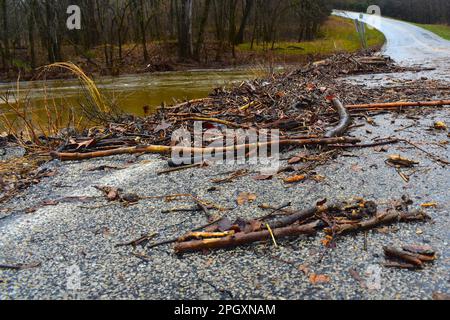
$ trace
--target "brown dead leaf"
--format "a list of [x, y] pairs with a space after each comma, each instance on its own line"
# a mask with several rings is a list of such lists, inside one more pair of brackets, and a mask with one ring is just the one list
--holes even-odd
[[118, 199], [119, 198], [119, 194], [118, 189], [114, 188], [113, 188], [108, 192], [107, 196], [106, 196], [109, 201], [114, 201]]
[[86, 149], [93, 145], [95, 143], [95, 139], [91, 139], [83, 142], [77, 143], [75, 144], [77, 145], [76, 150], [78, 150], [84, 148]]
[[325, 275], [321, 275], [313, 273], [309, 276], [310, 283], [313, 284], [317, 284], [326, 283], [330, 282], [330, 277]]
[[281, 91], [280, 91], [276, 93], [276, 97], [278, 98], [282, 98], [287, 94], [285, 92]]
[[353, 166], [352, 164], [351, 170], [355, 172], [360, 172], [362, 171], [362, 167], [356, 164], [354, 164]]
[[307, 265], [301, 265], [298, 267], [299, 271], [302, 271], [300, 272], [304, 273], [304, 275], [308, 275], [309, 273], [309, 269]]
[[316, 175], [312, 177], [312, 181], [313, 180], [317, 182], [322, 182], [326, 180], [326, 177], [321, 175]]
[[303, 181], [307, 178], [306, 177], [305, 175], [297, 175], [290, 177], [286, 178], [283, 180], [284, 182], [289, 184], [296, 183]]
[[241, 193], [240, 193], [237, 199], [237, 204], [239, 205], [243, 205], [247, 203], [251, 203], [255, 201], [257, 198], [257, 196], [255, 194], [247, 192], [243, 192]]
[[255, 220], [250, 220], [248, 226], [249, 224], [249, 232], [253, 232], [260, 231], [262, 226], [262, 225], [261, 221]]
[[310, 154], [306, 152], [302, 152], [292, 157], [288, 162], [288, 164], [296, 164], [305, 160], [306, 160], [309, 155]]
[[322, 245], [326, 247], [329, 247], [333, 241], [334, 239], [331, 235], [327, 235], [324, 239], [321, 240]]

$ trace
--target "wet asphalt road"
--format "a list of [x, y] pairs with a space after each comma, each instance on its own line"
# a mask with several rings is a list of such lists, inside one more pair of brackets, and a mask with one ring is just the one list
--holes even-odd
[[357, 19], [362, 21], [382, 32], [386, 38], [386, 43], [383, 49], [383, 53], [389, 56], [399, 64], [410, 66], [419, 66], [427, 68], [438, 68], [440, 73], [445, 75], [442, 71], [449, 71], [450, 42], [429, 31], [409, 23], [380, 16], [365, 14], [361, 16], [359, 13], [344, 11], [334, 11], [334, 14], [340, 16], [352, 19]]
[[[54, 161], [47, 165], [50, 170], [57, 170], [58, 174], [43, 181], [5, 205], [10, 211], [0, 215], [0, 263], [41, 263], [40, 267], [23, 271], [0, 270], [0, 299], [208, 299], [431, 299], [434, 292], [450, 294], [449, 260], [449, 239], [450, 175], [448, 169], [417, 149], [404, 144], [388, 146], [387, 152], [378, 152], [374, 148], [348, 151], [344, 156], [315, 170], [326, 179], [319, 183], [311, 180], [288, 187], [279, 177], [269, 181], [255, 181], [251, 175], [227, 184], [220, 184], [216, 193], [206, 191], [214, 185], [210, 180], [242, 167], [216, 166], [160, 176], [155, 175], [157, 171], [165, 168], [166, 162], [158, 156], [146, 155], [136, 160], [133, 156], [123, 156], [80, 162], [62, 163]], [[192, 193], [203, 199], [236, 209], [226, 214], [231, 217], [251, 218], [265, 214], [257, 206], [265, 202], [275, 206], [291, 201], [294, 208], [303, 208], [323, 198], [344, 200], [360, 196], [383, 204], [407, 194], [418, 204], [437, 201], [439, 207], [427, 210], [434, 222], [397, 225], [391, 228], [350, 236], [339, 240], [335, 249], [324, 249], [319, 237], [280, 241], [277, 249], [269, 242], [231, 250], [175, 256], [170, 246], [153, 250], [137, 249], [148, 256], [148, 262], [132, 255], [132, 247], [115, 248], [115, 244], [135, 239], [144, 233], [158, 232], [158, 240], [180, 235], [207, 222], [203, 213], [162, 213], [165, 209], [193, 205], [188, 202], [169, 203], [158, 200], [144, 200], [131, 207], [108, 203], [100, 198], [81, 203], [77, 201], [46, 206], [27, 214], [26, 209], [48, 200], [56, 200], [70, 196], [101, 196], [95, 185], [114, 186], [144, 196], [155, 196], [182, 193]], [[378, 137], [396, 136], [411, 140], [428, 151], [442, 158], [450, 159], [448, 132], [431, 129], [435, 120], [450, 123], [450, 112], [448, 108], [420, 113], [386, 114], [373, 117], [374, 123], [353, 129], [350, 134], [370, 141]], [[379, 266], [383, 261], [382, 246], [400, 244], [429, 244], [437, 250], [440, 259], [420, 271], [388, 269]], [[388, 154], [398, 154], [419, 161], [419, 166], [404, 173], [410, 174], [410, 182], [405, 182], [394, 169], [384, 164]], [[379, 270], [379, 285], [369, 291], [351, 276], [349, 269], [355, 270], [367, 284], [374, 270]], [[243, 191], [255, 193], [258, 197], [254, 203], [236, 207], [236, 197]], [[125, 169], [106, 172], [88, 170], [102, 165], [126, 166], [131, 159], [136, 162]], [[308, 277], [313, 273], [329, 277], [329, 282], [313, 285]], [[364, 85], [371, 75], [351, 79]], [[426, 75], [431, 78], [439, 73], [434, 71]], [[446, 77], [444, 67], [438, 77]], [[365, 119], [355, 119], [356, 123], [365, 123]]]

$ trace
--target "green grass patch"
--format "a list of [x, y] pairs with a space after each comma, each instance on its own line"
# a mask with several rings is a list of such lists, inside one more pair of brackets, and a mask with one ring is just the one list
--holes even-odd
[[450, 27], [449, 25], [423, 24], [414, 24], [416, 25], [432, 32], [445, 39], [450, 40]]
[[[337, 17], [330, 17], [321, 29], [319, 38], [313, 41], [301, 42], [277, 42], [274, 47], [274, 51], [281, 54], [294, 55], [323, 54], [324, 55], [339, 52], [354, 52], [361, 49], [361, 44], [353, 21], [348, 19]], [[377, 47], [383, 45], [385, 38], [382, 33], [374, 29], [367, 28], [367, 38], [369, 47]], [[256, 42], [251, 50], [251, 43], [246, 43], [239, 46], [239, 49], [243, 51], [254, 51], [258, 52], [263, 51], [267, 48], [260, 44], [256, 46]]]

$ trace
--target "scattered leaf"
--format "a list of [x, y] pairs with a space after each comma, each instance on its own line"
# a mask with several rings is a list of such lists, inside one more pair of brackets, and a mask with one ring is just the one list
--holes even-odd
[[257, 198], [258, 197], [254, 194], [247, 192], [243, 192], [241, 193], [240, 193], [237, 199], [237, 203], [238, 205], [242, 205], [247, 203], [251, 203], [255, 201]]
[[322, 246], [329, 247], [332, 242], [334, 238], [330, 235], [327, 235], [323, 240], [322, 238], [321, 243], [324, 245]]
[[221, 219], [218, 224], [218, 230], [222, 232], [225, 231], [227, 231], [231, 229], [233, 225], [232, 221], [227, 217], [226, 217], [222, 219]]
[[313, 180], [317, 182], [322, 182], [327, 179], [325, 178], [327, 177], [325, 177], [321, 175], [316, 175], [312, 177], [312, 181]]
[[296, 164], [305, 160], [307, 160], [307, 158], [309, 155], [309, 153], [307, 152], [302, 152], [292, 157], [288, 162], [288, 164]]
[[309, 274], [309, 268], [305, 265], [301, 265], [298, 267], [299, 271], [303, 272], [306, 276], [307, 275]]
[[325, 275], [319, 275], [314, 273], [310, 275], [309, 279], [312, 284], [315, 284], [326, 283], [330, 282], [330, 277]]
[[289, 177], [284, 179], [284, 182], [289, 184], [296, 183], [303, 181], [307, 178], [306, 177], [305, 175], [294, 175], [296, 176]]

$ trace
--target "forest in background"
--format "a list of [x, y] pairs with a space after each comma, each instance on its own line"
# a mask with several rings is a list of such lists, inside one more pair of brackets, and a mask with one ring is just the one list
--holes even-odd
[[[89, 65], [101, 70], [106, 74], [118, 74], [121, 67], [130, 64], [131, 55], [136, 59], [136, 51], [139, 52], [136, 63], [161, 71], [170, 67], [164, 65], [164, 58], [174, 55], [178, 61], [220, 61], [224, 59], [236, 59], [236, 46], [245, 42], [272, 47], [276, 41], [285, 40], [294, 41], [313, 40], [318, 34], [321, 26], [331, 13], [331, 1], [327, 0], [69, 0], [0, 0], [0, 23], [2, 27], [0, 37], [0, 67], [3, 71], [20, 70], [24, 72], [45, 64], [79, 57]], [[68, 16], [66, 12], [69, 5], [78, 5], [81, 9], [81, 30], [68, 30], [66, 23]]]
[[[218, 67], [246, 63], [251, 57], [260, 55], [262, 51], [277, 55], [275, 43], [286, 43], [290, 48], [294, 42], [310, 41], [324, 36], [323, 28], [333, 8], [347, 9], [365, 12], [370, 4], [380, 5], [383, 15], [390, 16], [420, 23], [448, 23], [450, 19], [450, 1], [446, 0], [234, 0], [0, 0], [0, 79], [14, 80], [20, 73], [23, 79], [30, 79], [37, 74], [35, 68], [58, 61], [72, 61], [88, 72], [104, 75], [117, 75], [123, 73], [166, 71], [174, 70], [174, 64], [183, 64], [195, 67]], [[81, 30], [69, 30], [66, 25], [68, 5], [78, 5], [81, 9]]]

